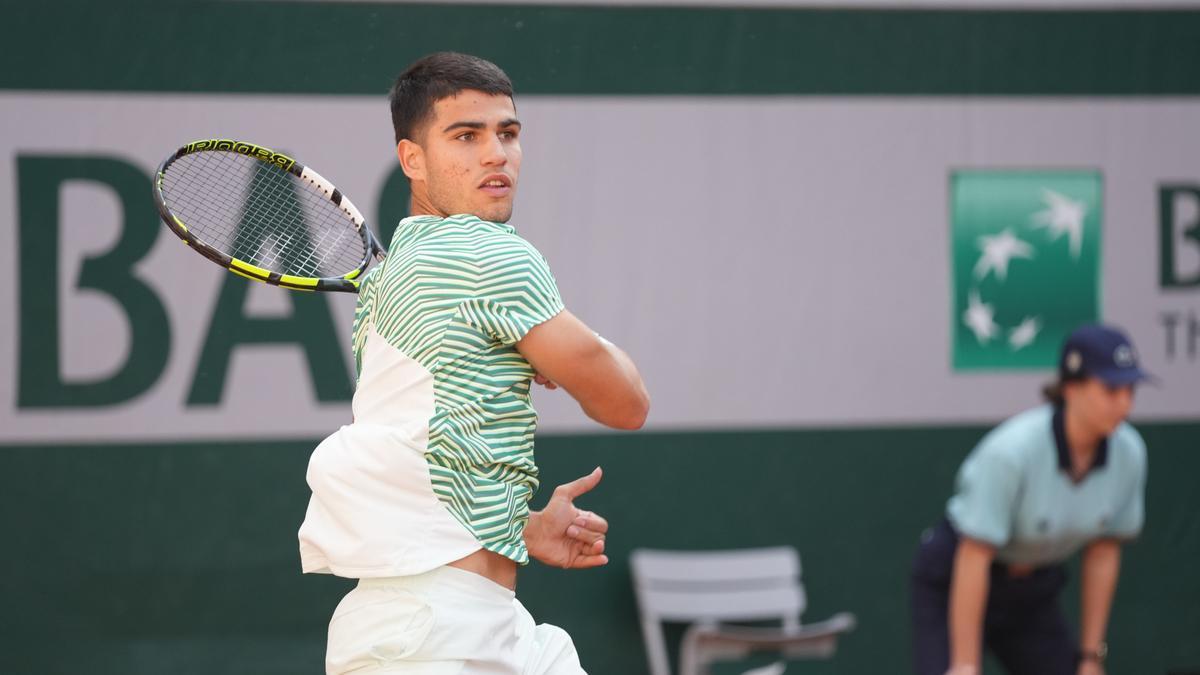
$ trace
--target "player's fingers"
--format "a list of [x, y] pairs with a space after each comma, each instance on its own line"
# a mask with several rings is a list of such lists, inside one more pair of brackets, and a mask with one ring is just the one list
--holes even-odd
[[566, 533], [568, 537], [584, 544], [590, 545], [599, 540], [603, 539], [605, 533], [579, 527], [575, 524], [567, 527]]
[[607, 521], [599, 515], [589, 511], [583, 511], [581, 510], [574, 521], [575, 525], [585, 529], [601, 533], [607, 533], [609, 526]]
[[610, 561], [606, 555], [586, 555], [578, 557], [571, 562], [569, 567], [579, 569], [601, 566], [606, 564]]
[[560, 491], [568, 498], [573, 499], [593, 489], [600, 481], [602, 477], [602, 471], [598, 466], [594, 471], [587, 475], [556, 488], [556, 492]]

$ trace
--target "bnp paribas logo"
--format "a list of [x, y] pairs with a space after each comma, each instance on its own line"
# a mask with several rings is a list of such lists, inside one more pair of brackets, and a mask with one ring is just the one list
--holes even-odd
[[953, 365], [956, 370], [1043, 368], [1054, 366], [1064, 337], [1077, 325], [1099, 320], [1099, 306], [1102, 205], [1102, 180], [1098, 171], [1036, 171], [966, 170], [953, 172], [950, 186], [953, 270]]

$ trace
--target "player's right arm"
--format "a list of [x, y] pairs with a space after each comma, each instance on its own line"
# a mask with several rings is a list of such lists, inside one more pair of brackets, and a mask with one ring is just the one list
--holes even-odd
[[947, 675], [978, 675], [981, 671], [983, 621], [989, 587], [989, 569], [996, 550], [985, 542], [962, 536], [959, 542], [954, 561], [950, 593], [949, 621], [950, 667]]
[[566, 309], [532, 328], [515, 346], [540, 375], [561, 387], [576, 400], [591, 419], [610, 427], [620, 429], [638, 429], [644, 424], [649, 408], [649, 398], [640, 374], [630, 357], [610, 342], [600, 337]]

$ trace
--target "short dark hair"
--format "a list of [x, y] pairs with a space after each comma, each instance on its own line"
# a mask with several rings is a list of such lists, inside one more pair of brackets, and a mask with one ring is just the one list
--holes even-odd
[[398, 76], [390, 92], [389, 99], [396, 144], [406, 138], [412, 140], [422, 124], [428, 121], [437, 101], [453, 96], [465, 90], [473, 90], [492, 95], [513, 95], [511, 81], [501, 68], [488, 61], [471, 55], [454, 52], [438, 52], [423, 57], [412, 64]]

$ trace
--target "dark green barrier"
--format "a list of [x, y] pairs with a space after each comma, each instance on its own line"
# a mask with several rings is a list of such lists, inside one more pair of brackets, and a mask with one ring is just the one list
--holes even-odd
[[[295, 535], [309, 493], [303, 479], [310, 442], [11, 447], [0, 449], [0, 527], [4, 540], [0, 595], [0, 672], [17, 674], [290, 675], [321, 672], [325, 622], [350, 581], [300, 574]], [[608, 435], [542, 438], [537, 447], [546, 487], [534, 502], [543, 502], [552, 486], [604, 465], [605, 482], [582, 504], [607, 516], [613, 526], [609, 549], [614, 562], [603, 570], [566, 572], [533, 566], [523, 571], [519, 595], [537, 618], [569, 629], [592, 674], [644, 673], [645, 661], [626, 561], [630, 550], [639, 546], [694, 548], [794, 544], [801, 550], [813, 621], [846, 609], [859, 615], [859, 629], [844, 640], [833, 662], [797, 665], [796, 672], [869, 674], [907, 671], [906, 567], [921, 529], [938, 517], [959, 462], [983, 431], [979, 428]], [[1142, 540], [1128, 550], [1110, 628], [1111, 673], [1165, 673], [1169, 668], [1200, 667], [1200, 574], [1200, 493], [1193, 488], [1200, 469], [1200, 424], [1140, 425], [1151, 450], [1147, 527]], [[1076, 614], [1074, 588], [1067, 608]]]
[[1200, 92], [1200, 11], [911, 11], [836, 9], [424, 4], [367, 2], [140, 2], [25, 3], [0, 23], [0, 58], [21, 66], [0, 69], [0, 89], [369, 94], [382, 97], [398, 71], [424, 53], [446, 49], [470, 52], [496, 61], [512, 76], [519, 94], [587, 94], [1076, 95], [1182, 95]]

